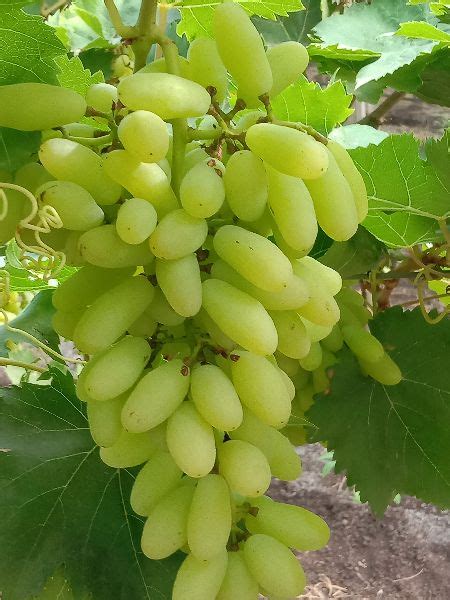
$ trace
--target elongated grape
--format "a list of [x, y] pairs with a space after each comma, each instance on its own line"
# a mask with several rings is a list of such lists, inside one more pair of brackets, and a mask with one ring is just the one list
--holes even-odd
[[198, 117], [207, 113], [211, 102], [211, 97], [203, 87], [197, 83], [172, 74], [164, 73], [137, 73], [122, 80], [118, 87], [119, 100], [130, 110], [145, 110], [153, 112], [164, 120], [181, 118]]
[[380, 360], [374, 362], [370, 362], [366, 360], [359, 359], [360, 365], [364, 372], [366, 373], [374, 379], [384, 385], [395, 385], [401, 382], [402, 378], [402, 374], [398, 366], [388, 354], [385, 352]]
[[122, 411], [122, 424], [129, 431], [137, 433], [149, 430], [164, 422], [176, 409], [180, 405], [189, 390], [189, 375], [184, 375], [183, 362], [177, 358], [159, 366], [143, 376], [131, 393]]
[[55, 331], [62, 337], [69, 340], [73, 338], [74, 331], [77, 324], [83, 313], [83, 310], [69, 311], [64, 311], [60, 310], [56, 311], [52, 318], [52, 325]]
[[86, 100], [88, 105], [97, 111], [105, 113], [111, 113], [113, 108], [114, 103], [116, 103], [118, 98], [117, 88], [113, 85], [102, 82], [91, 85], [86, 92]]
[[[137, 73], [167, 73], [167, 67], [165, 58], [161, 57], [147, 64], [141, 69]], [[188, 59], [182, 56], [178, 56], [178, 63], [181, 77], [189, 80], [189, 64]]]
[[303, 590], [306, 584], [305, 576], [300, 563], [289, 549], [273, 537], [262, 534], [257, 534], [250, 537], [244, 544], [244, 556], [249, 571], [263, 589], [268, 593], [287, 598], [297, 597]]
[[183, 323], [185, 318], [180, 315], [171, 307], [160, 288], [155, 288], [154, 298], [151, 304], [145, 313], [148, 316], [157, 322], [170, 327], [174, 327]]
[[86, 189], [93, 197], [96, 202], [101, 205], [108, 205], [113, 204], [119, 199], [122, 187], [108, 176], [102, 166], [102, 160], [100, 156], [87, 147], [67, 139], [52, 138], [46, 141], [41, 146], [39, 152], [39, 158], [45, 169], [57, 179], [75, 183]]
[[287, 175], [267, 166], [267, 173], [269, 184], [269, 192], [268, 203], [272, 214], [280, 233], [288, 246], [305, 255], [313, 246], [317, 237], [318, 227], [312, 199], [307, 187], [301, 179]]
[[191, 170], [194, 166], [201, 162], [207, 162], [211, 158], [206, 152], [204, 148], [200, 147], [194, 147], [193, 149], [186, 153], [183, 165], [183, 173], [185, 174]]
[[257, 582], [251, 575], [247, 567], [242, 551], [233, 551], [228, 553], [228, 561], [227, 570], [219, 592], [215, 600], [235, 600], [239, 598], [239, 600], [255, 600], [258, 596], [259, 587]]
[[151, 435], [151, 432], [136, 434], [130, 433], [122, 430], [119, 437], [112, 446], [100, 449], [100, 456], [103, 462], [109, 466], [115, 468], [124, 468], [136, 466], [141, 464], [148, 460], [156, 451], [158, 447]]
[[343, 344], [343, 338], [342, 333], [340, 327], [336, 324], [333, 328], [328, 336], [324, 338], [321, 342], [324, 348], [325, 349], [331, 352], [338, 352], [342, 348]]
[[238, 440], [230, 440], [221, 445], [218, 450], [219, 466], [219, 472], [226, 480], [232, 491], [245, 496], [254, 497], [264, 494], [270, 485], [271, 475], [270, 468], [266, 458], [259, 448], [244, 441]]
[[311, 345], [310, 352], [306, 356], [299, 360], [301, 367], [307, 371], [313, 371], [319, 367], [322, 361], [323, 355], [321, 346], [319, 342], [313, 342]]
[[33, 193], [43, 184], [54, 179], [46, 170], [42, 165], [36, 162], [32, 162], [24, 165], [16, 171], [14, 179], [15, 184], [16, 184], [27, 189]]
[[129, 198], [120, 207], [117, 215], [116, 226], [116, 230], [119, 236], [125, 243], [135, 245], [143, 243], [149, 237], [156, 227], [157, 221], [157, 214], [152, 204], [146, 200], [139, 198]]
[[92, 437], [96, 443], [101, 447], [111, 447], [117, 442], [123, 430], [121, 422], [121, 411], [126, 399], [126, 394], [122, 394], [106, 402], [91, 401], [87, 403], [87, 413], [89, 426]]
[[298, 372], [300, 367], [298, 361], [290, 358], [286, 356], [278, 351], [274, 352], [274, 356], [280, 369], [281, 369], [292, 379]]
[[331, 325], [325, 326], [319, 325], [310, 321], [302, 316], [301, 319], [306, 329], [307, 334], [311, 341], [311, 342], [315, 342], [320, 341], [327, 337], [331, 332], [333, 327]]
[[333, 326], [339, 321], [340, 315], [340, 310], [338, 305], [334, 298], [313, 272], [300, 260], [293, 261], [293, 268], [294, 272], [300, 279], [304, 280], [309, 290], [310, 297], [309, 301], [296, 310], [303, 317], [314, 323], [325, 327], [329, 326]]
[[299, 359], [305, 357], [309, 352], [311, 344], [306, 328], [298, 314], [293, 311], [274, 311], [269, 313], [276, 327], [278, 336], [278, 350], [287, 356], [291, 358]]
[[170, 185], [166, 175], [159, 165], [155, 163], [148, 163], [139, 161], [125, 150], [115, 150], [103, 156], [103, 164], [105, 171], [111, 179], [119, 183], [130, 192], [133, 196], [147, 200], [154, 206], [160, 218], [178, 207], [178, 202]]
[[200, 162], [187, 172], [181, 183], [180, 190], [180, 195], [181, 203], [186, 212], [198, 219], [212, 217], [221, 207], [225, 198], [225, 189], [221, 173], [215, 169], [215, 160], [205, 162]]
[[190, 215], [183, 209], [177, 209], [168, 214], [161, 220], [150, 238], [150, 247], [153, 253], [159, 258], [170, 260], [181, 258], [195, 251], [202, 245], [206, 238], [208, 230], [207, 222], [203, 219], [199, 219]]
[[368, 331], [361, 327], [349, 325], [342, 327], [342, 334], [345, 342], [357, 357], [364, 361], [375, 362], [381, 360], [385, 352], [381, 343]]
[[79, 120], [84, 114], [86, 110], [86, 103], [83, 97], [71, 89], [40, 83], [20, 83], [0, 87], [0, 126], [26, 131], [41, 130], [49, 129]]
[[191, 317], [198, 313], [201, 307], [202, 301], [202, 289], [199, 265], [195, 254], [190, 254], [177, 260], [163, 261], [157, 259], [156, 264], [156, 274], [158, 283], [172, 308], [179, 314], [185, 317]]
[[131, 506], [136, 513], [143, 516], [148, 516], [162, 498], [180, 484], [182, 473], [173, 460], [169, 452], [158, 449], [139, 472], [133, 484], [130, 499]]
[[280, 292], [287, 284], [292, 274], [292, 267], [288, 258], [281, 252], [277, 246], [262, 236], [233, 225], [225, 225], [220, 228], [214, 237], [214, 248], [219, 256], [240, 274], [256, 286], [266, 291], [273, 292]]
[[260, 302], [250, 296], [227, 283], [216, 279], [209, 279], [203, 283], [203, 306], [207, 313], [224, 333], [239, 345], [257, 354], [265, 355], [273, 353], [277, 346], [278, 340], [276, 330], [272, 320]]
[[270, 66], [273, 78], [273, 84], [270, 90], [270, 96], [274, 97], [290, 85], [298, 80], [300, 76], [305, 70], [309, 61], [309, 56], [306, 49], [301, 43], [293, 41], [287, 41], [271, 47], [267, 51], [267, 56]]
[[202, 327], [208, 334], [211, 338], [212, 341], [219, 349], [232, 350], [237, 344], [227, 336], [218, 326], [204, 309], [202, 308], [194, 318], [194, 321]]
[[[311, 274], [308, 280], [320, 281], [330, 294], [334, 296], [342, 289], [342, 278], [338, 272], [310, 256], [306, 256], [296, 261]], [[303, 275], [305, 276], [305, 270], [302, 270]]]
[[177, 573], [172, 593], [172, 600], [211, 600], [215, 598], [218, 593], [226, 571], [228, 558], [226, 550], [225, 550], [209, 561], [202, 561], [197, 559], [193, 554], [189, 554], [182, 564]]
[[201, 37], [194, 40], [190, 45], [188, 51], [187, 58], [189, 62], [189, 78], [206, 88], [214, 88], [216, 91], [214, 99], [221, 103], [225, 98], [227, 91], [228, 82], [226, 69], [219, 55], [216, 43], [213, 39]]
[[217, 429], [228, 431], [236, 429], [241, 424], [243, 415], [241, 403], [232, 383], [219, 367], [209, 364], [196, 366], [192, 371], [191, 380], [191, 397], [197, 409], [204, 419], [211, 425]]
[[74, 344], [83, 352], [93, 354], [107, 348], [123, 335], [127, 329], [145, 309], [149, 306], [153, 296], [153, 289], [150, 283], [143, 277], [134, 277], [125, 280], [107, 292], [98, 297], [86, 310], [80, 319], [75, 329], [74, 336]]
[[232, 154], [227, 164], [224, 179], [227, 200], [230, 207], [234, 214], [243, 220], [252, 222], [261, 218], [265, 210], [268, 194], [268, 190], [267, 179], [263, 163], [260, 159], [251, 152], [247, 150], [242, 150]]
[[282, 173], [307, 180], [316, 179], [322, 176], [328, 170], [329, 157], [325, 146], [307, 134], [292, 128], [270, 123], [257, 123], [249, 128], [246, 134], [246, 143], [253, 152], [271, 166]]
[[138, 110], [129, 114], [120, 122], [117, 133], [120, 140], [127, 151], [135, 158], [140, 161], [151, 163], [157, 162], [165, 157], [169, 148], [169, 134], [165, 122], [157, 115], [151, 112], [142, 110]]

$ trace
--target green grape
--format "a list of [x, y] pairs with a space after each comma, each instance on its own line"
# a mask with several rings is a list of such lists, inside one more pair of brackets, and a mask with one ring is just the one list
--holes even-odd
[[268, 359], [249, 352], [239, 351], [233, 353], [231, 370], [233, 383], [242, 403], [255, 413], [264, 423], [279, 428], [288, 423], [291, 407], [290, 398], [283, 379], [277, 366], [271, 363]]
[[193, 554], [189, 554], [185, 559], [178, 571], [174, 584], [172, 592], [172, 600], [211, 600], [215, 598], [218, 593], [226, 571], [228, 558], [226, 550], [225, 550], [209, 561], [202, 561], [197, 559]]
[[224, 179], [227, 201], [234, 214], [243, 220], [252, 222], [262, 218], [266, 206], [268, 191], [267, 180], [263, 162], [251, 152], [247, 150], [242, 150], [232, 154], [227, 164]]
[[145, 110], [155, 113], [164, 120], [193, 117], [198, 117], [206, 114], [210, 106], [211, 98], [207, 91], [197, 83], [172, 74], [164, 73], [137, 73], [120, 81], [118, 88], [119, 99], [129, 110]]
[[330, 294], [334, 296], [342, 289], [342, 278], [338, 272], [309, 256], [306, 256], [296, 261], [300, 264], [308, 271], [310, 272], [310, 279], [315, 279], [316, 281], [320, 281]]
[[83, 117], [86, 110], [86, 103], [83, 96], [70, 89], [41, 83], [20, 83], [0, 87], [0, 126], [26, 131], [35, 131], [49, 129], [79, 120]]
[[112, 446], [105, 448], [100, 448], [100, 457], [103, 462], [109, 466], [115, 468], [125, 468], [139, 465], [147, 461], [156, 451], [158, 447], [150, 432], [135, 434], [122, 430], [119, 437]]
[[178, 207], [178, 202], [165, 173], [157, 163], [151, 163], [141, 162], [130, 154], [125, 150], [115, 150], [104, 155], [103, 160], [103, 166], [105, 171], [110, 178], [120, 184], [134, 196], [149, 201], [155, 208], [160, 218]]
[[340, 303], [342, 302], [352, 307], [355, 306], [359, 306], [364, 307], [364, 297], [360, 293], [353, 289], [348, 287], [343, 286], [339, 292], [336, 296], [336, 300]]
[[274, 428], [267, 425], [260, 420], [248, 409], [244, 407], [244, 416], [241, 426], [237, 429], [228, 433], [232, 439], [245, 441], [259, 448], [266, 458], [269, 464], [272, 474], [277, 478], [289, 481], [297, 479], [300, 475], [302, 470], [301, 461], [294, 448], [287, 437], [282, 433]]
[[291, 378], [295, 376], [298, 372], [300, 367], [299, 366], [298, 360], [293, 359], [288, 357], [281, 353], [277, 350], [274, 354], [274, 356], [280, 369], [281, 369]]
[[323, 348], [331, 352], [338, 352], [343, 346], [343, 338], [341, 330], [338, 324], [333, 326], [333, 327], [329, 335], [322, 340], [321, 341]]
[[169, 452], [161, 450], [157, 450], [150, 458], [137, 475], [131, 491], [130, 502], [132, 509], [138, 514], [142, 516], [148, 516], [162, 498], [168, 493], [178, 486], [181, 480], [182, 472], [175, 463]]
[[192, 402], [183, 402], [168, 420], [167, 429], [167, 443], [170, 451], [175, 461], [184, 472], [191, 477], [198, 478], [203, 477], [209, 473], [214, 466], [216, 456], [215, 441], [213, 429], [200, 415]]
[[145, 315], [166, 326], [173, 327], [182, 324], [185, 318], [177, 313], [175, 311], [168, 302], [160, 288], [154, 288], [154, 297], [150, 307], [146, 310]]
[[310, 298], [308, 302], [301, 306], [297, 311], [301, 316], [316, 324], [326, 327], [332, 326], [339, 321], [340, 315], [339, 307], [334, 298], [322, 284], [321, 280], [302, 262], [303, 259], [293, 261], [293, 266], [294, 274], [304, 281], [309, 289]]
[[285, 373], [282, 369], [278, 368], [280, 375], [281, 375], [289, 395], [290, 401], [292, 401], [295, 396], [295, 392], [296, 392], [294, 384], [290, 377]]
[[193, 167], [199, 163], [209, 161], [211, 158], [207, 153], [203, 147], [195, 147], [195, 148], [186, 153], [183, 165], [183, 171], [184, 175], [190, 171]]
[[323, 366], [323, 364], [321, 364], [318, 369], [314, 370], [312, 373], [312, 383], [314, 394], [319, 394], [324, 392], [329, 389], [330, 385], [330, 380], [326, 370]]
[[267, 173], [269, 184], [269, 194], [268, 201], [270, 209], [280, 234], [288, 246], [302, 254], [306, 254], [314, 245], [318, 231], [318, 227], [312, 199], [307, 187], [301, 179], [287, 175], [267, 166]]
[[152, 251], [158, 258], [170, 260], [177, 259], [192, 253], [201, 247], [206, 238], [208, 231], [208, 226], [205, 220], [194, 217], [190, 215], [183, 209], [178, 209], [171, 212], [161, 219], [152, 235], [150, 237], [150, 247]]
[[328, 149], [333, 155], [339, 167], [349, 184], [352, 191], [356, 207], [359, 222], [361, 223], [366, 217], [368, 212], [368, 200], [366, 187], [363, 178], [346, 149], [336, 142], [332, 140], [328, 140]]
[[312, 197], [318, 222], [320, 226], [328, 236], [337, 241], [346, 241], [354, 235], [358, 227], [358, 216], [352, 191], [331, 151], [327, 150], [329, 161], [328, 170], [320, 178], [306, 181], [307, 186]]
[[305, 70], [309, 62], [309, 57], [307, 49], [301, 43], [293, 41], [287, 41], [271, 47], [267, 50], [267, 56], [270, 66], [273, 78], [273, 84], [270, 90], [270, 96], [273, 98], [290, 85], [296, 82], [300, 76]]
[[164, 172], [170, 183], [171, 179], [171, 165], [168, 159], [164, 158], [157, 162], [157, 163]]
[[259, 588], [256, 581], [251, 575], [246, 565], [242, 551], [233, 551], [228, 553], [228, 561], [227, 570], [219, 592], [215, 600], [257, 600]]
[[322, 362], [323, 354], [321, 346], [319, 342], [313, 342], [311, 345], [310, 351], [307, 356], [299, 360], [300, 366], [307, 371], [313, 371], [318, 368]]
[[141, 542], [141, 547], [144, 554], [149, 558], [156, 560], [161, 560], [171, 555], [184, 546], [187, 542], [187, 520], [194, 490], [194, 485], [181, 485], [172, 490], [161, 499], [151, 512], [144, 526]]
[[282, 173], [307, 180], [321, 178], [328, 169], [329, 159], [326, 147], [307, 134], [292, 128], [280, 125], [268, 123], [259, 123], [250, 127], [246, 134], [246, 143], [253, 152], [272, 167]]
[[228, 2], [216, 6], [213, 15], [213, 23], [214, 35], [220, 56], [225, 66], [237, 83], [240, 91], [239, 96], [246, 101], [249, 108], [258, 104], [258, 97], [268, 92], [272, 86], [272, 75], [269, 64], [260, 35], [243, 8], [238, 4]]
[[266, 117], [266, 113], [262, 110], [258, 109], [256, 110], [247, 110], [240, 112], [234, 117], [233, 122], [236, 123], [236, 130], [241, 133], [245, 131], [258, 122], [262, 119], [264, 120]]
[[79, 240], [79, 250], [83, 258], [92, 265], [108, 269], [121, 269], [126, 267], [146, 265], [153, 260], [153, 256], [149, 248], [147, 243], [131, 245], [123, 241], [116, 232], [116, 226], [109, 224], [93, 228], [82, 234]]
[[182, 181], [180, 188], [180, 197], [181, 203], [185, 211], [192, 216], [200, 219], [210, 217], [216, 213], [221, 207], [225, 199], [225, 189], [221, 172], [215, 169], [215, 160], [211, 159], [207, 162], [199, 162], [187, 172]]
[[184, 374], [184, 366], [182, 360], [174, 359], [161, 365], [144, 375], [130, 394], [122, 412], [122, 424], [129, 431], [136, 433], [147, 431], [162, 423], [174, 412], [184, 399], [189, 389], [189, 374]]
[[202, 308], [194, 318], [195, 322], [208, 333], [213, 343], [219, 348], [230, 351], [236, 346], [235, 342], [226, 335], [223, 332], [204, 309]]
[[[93, 126], [86, 123], [76, 123], [70, 123], [66, 125], [61, 128], [64, 133], [64, 137], [69, 137], [73, 136], [76, 137], [79, 143], [83, 143], [88, 142], [95, 137], [98, 130]], [[89, 143], [86, 144], [89, 145]]]
[[142, 110], [138, 110], [129, 114], [120, 122], [117, 133], [120, 141], [124, 147], [136, 160], [144, 162], [153, 163], [157, 162], [165, 157], [169, 149], [169, 135], [166, 124], [159, 116], [151, 112]]
[[302, 507], [274, 501], [268, 497], [264, 496], [255, 500], [251, 503], [259, 509], [256, 517], [250, 514], [246, 515], [246, 525], [252, 533], [261, 533], [272, 537], [289, 547], [302, 551], [314, 551], [325, 547], [328, 543], [330, 535], [329, 527], [321, 517]]
[[158, 283], [172, 308], [179, 314], [185, 317], [191, 317], [198, 313], [202, 304], [202, 288], [199, 265], [195, 254], [190, 254], [176, 260], [164, 261], [157, 259], [156, 264], [156, 274]]
[[193, 370], [191, 376], [191, 386], [190, 391], [192, 399], [197, 409], [203, 418], [211, 425], [217, 429], [227, 431], [235, 430], [241, 424], [243, 415], [241, 403], [232, 383], [229, 379], [219, 367], [209, 364], [196, 366]]
[[384, 353], [382, 357], [378, 361], [372, 362], [367, 361], [360, 358], [359, 361], [362, 370], [371, 377], [384, 385], [395, 385], [401, 382], [402, 378], [402, 374], [398, 366], [387, 353]]
[[107, 348], [123, 335], [140, 314], [149, 306], [153, 296], [153, 289], [150, 283], [143, 277], [132, 277], [125, 280], [100, 296], [87, 308], [76, 326], [73, 340], [76, 346], [84, 353], [93, 354]]
[[314, 323], [303, 317], [300, 317], [306, 329], [307, 334], [311, 341], [311, 342], [315, 342], [320, 341], [327, 337], [331, 332], [333, 328], [331, 325], [325, 326]]
[[57, 334], [68, 340], [72, 340], [75, 328], [83, 313], [83, 310], [70, 311], [59, 310], [55, 312], [52, 318], [52, 325]]
[[311, 341], [301, 317], [293, 311], [275, 311], [269, 313], [276, 327], [278, 336], [278, 350], [288, 357], [296, 359], [304, 358], [309, 352], [311, 345]]
[[118, 96], [117, 88], [113, 85], [102, 82], [91, 85], [87, 90], [86, 95], [87, 104], [95, 110], [104, 113], [111, 113], [113, 109], [113, 105], [117, 102]]
[[17, 191], [12, 189], [4, 189], [8, 203], [7, 215], [0, 221], [0, 244], [5, 245], [10, 239], [14, 238], [17, 227], [22, 218], [24, 218], [29, 210], [29, 202], [24, 195]]
[[151, 338], [155, 332], [159, 324], [148, 314], [148, 308], [146, 312], [145, 310], [128, 328], [128, 333], [133, 336], [147, 338]]
[[238, 344], [256, 354], [266, 355], [274, 352], [278, 343], [277, 333], [272, 320], [260, 302], [225, 282], [217, 279], [210, 279], [203, 282], [203, 307], [219, 328], [232, 340]]
[[[167, 73], [166, 59], [163, 57], [155, 60], [150, 63], [146, 64], [143, 68], [138, 71], [138, 73]], [[182, 56], [178, 56], [178, 63], [180, 71], [181, 77], [189, 80], [189, 62], [186, 58]]]
[[102, 210], [95, 202], [91, 195], [83, 188], [75, 183], [62, 181], [49, 181], [38, 188], [35, 194], [37, 199], [41, 206], [51, 206], [56, 210], [63, 223], [63, 228], [71, 230], [84, 231], [100, 225], [103, 222], [104, 214]]
[[39, 152], [39, 159], [46, 170], [57, 179], [78, 184], [90, 193], [99, 205], [107, 205], [114, 204], [119, 198], [122, 190], [121, 186], [111, 179], [103, 169], [101, 157], [89, 148], [71, 140], [54, 138], [46, 141], [41, 145]]
[[196, 82], [206, 88], [211, 87], [217, 90], [213, 98], [220, 103], [226, 98], [228, 84], [226, 67], [223, 64], [218, 52], [217, 46], [214, 40], [209, 38], [199, 37], [192, 42], [189, 47], [187, 57], [189, 64], [189, 74], [188, 78]]
[[302, 391], [309, 385], [311, 373], [308, 371], [304, 369], [299, 365], [299, 370], [295, 376], [294, 379], [295, 386], [298, 391]]
[[133, 245], [141, 244], [149, 237], [156, 227], [157, 221], [157, 214], [155, 209], [151, 203], [146, 200], [139, 198], [131, 198], [126, 200], [120, 207], [117, 215], [116, 226], [116, 231], [123, 242]]
[[106, 402], [89, 401], [87, 404], [87, 414], [90, 431], [93, 439], [98, 446], [107, 448], [114, 445], [119, 438], [123, 430], [121, 422], [121, 411], [127, 396], [122, 394]]
[[222, 444], [218, 450], [219, 468], [219, 472], [226, 480], [232, 491], [244, 496], [255, 497], [264, 494], [270, 485], [271, 477], [271, 473], [269, 464], [264, 454], [257, 447], [242, 440], [231, 440]]
[[381, 360], [385, 352], [381, 343], [368, 331], [361, 327], [353, 325], [349, 325], [342, 327], [342, 334], [345, 342], [356, 356], [363, 361], [374, 362]]
[[187, 528], [188, 544], [192, 553], [197, 559], [207, 561], [222, 553], [226, 547], [231, 530], [232, 520], [230, 493], [227, 483], [221, 475], [209, 474], [199, 480], [194, 493], [188, 517]]
[[266, 291], [273, 292], [280, 292], [285, 288], [292, 275], [292, 267], [288, 258], [281, 252], [277, 246], [262, 236], [233, 225], [225, 225], [218, 230], [214, 237], [214, 248], [219, 256], [241, 275], [256, 286]]
[[47, 182], [52, 180], [53, 178], [45, 169], [42, 165], [36, 162], [31, 162], [22, 166], [16, 171], [14, 179], [15, 184], [25, 188], [32, 192], [34, 194], [39, 187]]

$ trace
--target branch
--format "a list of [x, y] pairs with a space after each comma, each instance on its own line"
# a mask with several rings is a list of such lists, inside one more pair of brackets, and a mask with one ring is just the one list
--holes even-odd
[[368, 115], [359, 121], [358, 124], [364, 124], [369, 125], [375, 128], [378, 128], [382, 122], [384, 117], [393, 107], [397, 103], [405, 96], [405, 93], [396, 91], [389, 96], [374, 110]]
[[126, 39], [132, 38], [136, 37], [137, 33], [137, 29], [131, 26], [127, 26], [123, 23], [122, 18], [113, 0], [104, 0], [105, 5], [107, 9], [111, 22], [116, 32], [121, 38]]

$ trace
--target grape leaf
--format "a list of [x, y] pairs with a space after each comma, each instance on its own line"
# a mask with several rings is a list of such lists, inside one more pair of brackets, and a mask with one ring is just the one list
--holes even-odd
[[4, 169], [12, 173], [16, 171], [22, 165], [30, 161], [37, 152], [41, 142], [41, 136], [39, 132], [24, 132], [8, 128], [0, 127], [0, 168]]
[[450, 195], [450, 129], [447, 129], [440, 140], [430, 139], [425, 146], [425, 150], [427, 158], [427, 165], [426, 169], [428, 174], [434, 175], [434, 193], [448, 202]]
[[387, 138], [389, 134], [383, 131], [374, 128], [368, 125], [363, 125], [355, 123], [355, 124], [346, 125], [333, 129], [330, 133], [328, 137], [339, 143], [348, 149], [354, 149], [360, 147], [366, 147], [372, 144], [377, 145]]
[[422, 71], [420, 75], [421, 82], [415, 93], [418, 97], [426, 102], [439, 104], [443, 106], [450, 107], [450, 52], [447, 48], [434, 53], [432, 56], [433, 60], [429, 62]]
[[413, 22], [402, 23], [395, 35], [399, 35], [411, 38], [432, 40], [441, 42], [450, 45], [450, 33], [430, 23], [413, 21]]
[[72, 377], [53, 368], [50, 373], [52, 378], [50, 386], [24, 384], [22, 388], [13, 387], [2, 391], [0, 423], [4, 451], [0, 453], [0, 503], [2, 518], [0, 525], [0, 541], [2, 548], [7, 548], [0, 562], [0, 584], [4, 600], [18, 600], [40, 592], [46, 581], [63, 564], [75, 599], [90, 591], [95, 600], [127, 599], [168, 600], [179, 557], [161, 561], [150, 561], [141, 553], [139, 541], [143, 520], [132, 513], [128, 500], [134, 476], [129, 471], [111, 469], [102, 463], [89, 433], [83, 407], [75, 395]]
[[346, 471], [349, 485], [359, 489], [362, 501], [368, 501], [375, 513], [381, 515], [397, 493], [416, 496], [426, 502], [431, 502], [443, 507], [450, 507], [450, 465], [448, 458], [450, 451], [450, 379], [448, 369], [448, 358], [450, 350], [450, 319], [433, 326], [427, 325], [419, 309], [404, 313], [400, 307], [395, 307], [380, 314], [373, 322], [372, 331], [389, 351], [402, 370], [404, 380], [396, 386], [384, 386], [362, 375], [354, 357], [348, 349], [339, 354], [340, 364], [336, 366], [330, 394], [316, 397], [315, 402], [306, 415], [319, 429], [314, 435], [314, 440], [327, 440], [327, 448], [334, 451], [337, 472]]
[[103, 75], [100, 71], [93, 74], [87, 69], [85, 69], [82, 62], [79, 57], [74, 57], [70, 58], [66, 55], [56, 58], [56, 62], [60, 70], [58, 77], [59, 84], [63, 87], [69, 88], [84, 96], [85, 96], [88, 88], [95, 83], [99, 83], [104, 81]]
[[363, 222], [363, 226], [377, 238], [389, 246], [401, 248], [411, 247], [417, 244], [428, 242], [439, 241], [443, 238], [436, 220], [424, 217], [401, 212], [385, 213], [378, 211], [371, 214], [369, 214]]
[[292, 40], [303, 44], [308, 45], [310, 41], [308, 35], [313, 27], [322, 20], [320, 2], [317, 0], [302, 0], [305, 10], [291, 13], [286, 17], [277, 16], [275, 21], [261, 18], [260, 16], [251, 18], [264, 39], [265, 44], [269, 46]]

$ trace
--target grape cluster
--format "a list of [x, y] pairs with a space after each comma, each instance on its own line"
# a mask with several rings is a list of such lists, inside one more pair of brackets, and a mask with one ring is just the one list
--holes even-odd
[[[96, 128], [83, 121], [87, 103], [75, 92], [41, 84], [20, 84], [0, 88], [0, 125], [26, 130], [44, 130], [38, 161], [24, 166], [14, 175], [16, 187], [7, 190], [8, 212], [0, 224], [0, 239], [16, 238], [30, 245], [37, 229], [22, 229], [28, 203], [17, 186], [32, 192], [40, 210], [53, 209], [63, 225], [40, 232], [37, 239], [45, 248], [64, 253], [67, 263], [81, 268], [54, 291], [54, 329], [90, 358], [77, 380], [77, 396], [87, 404], [89, 426], [103, 461], [114, 469], [141, 466], [132, 488], [131, 505], [136, 513], [147, 518], [142, 535], [142, 550], [151, 559], [162, 559], [180, 550], [187, 554], [174, 583], [173, 600], [256, 600], [259, 593], [285, 600], [300, 595], [306, 583], [302, 567], [291, 550], [317, 550], [326, 544], [330, 533], [323, 519], [305, 509], [273, 501], [265, 495], [272, 476], [291, 481], [300, 476], [301, 466], [288, 425], [291, 413], [302, 415], [312, 402], [313, 394], [327, 390], [335, 354], [345, 343], [357, 357], [364, 372], [387, 385], [399, 382], [402, 374], [367, 328], [370, 316], [357, 292], [343, 287], [340, 274], [309, 256], [320, 226], [333, 240], [349, 240], [367, 213], [367, 196], [362, 178], [344, 148], [309, 132], [301, 125], [276, 121], [270, 111], [270, 99], [294, 82], [307, 67], [308, 55], [301, 43], [287, 42], [266, 51], [255, 27], [239, 4], [223, 3], [214, 10], [215, 39], [195, 39], [186, 58], [158, 59], [133, 75], [129, 66], [114, 65], [120, 76], [119, 85], [95, 84], [88, 90], [87, 105], [110, 124], [109, 142], [96, 146]], [[229, 102], [228, 73], [237, 85], [237, 101], [229, 113], [224, 112]], [[19, 102], [30, 94], [33, 106]]]

